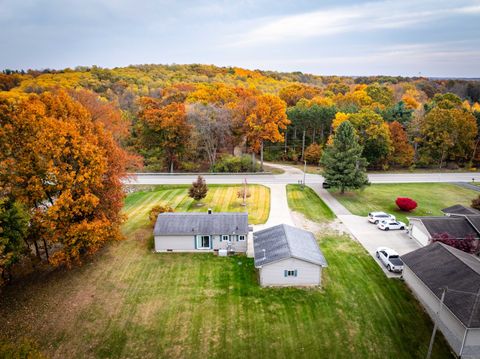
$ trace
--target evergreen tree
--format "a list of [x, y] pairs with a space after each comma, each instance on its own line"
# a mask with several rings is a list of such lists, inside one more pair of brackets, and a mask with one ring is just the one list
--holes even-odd
[[367, 161], [361, 156], [363, 148], [359, 143], [352, 124], [348, 121], [344, 121], [337, 129], [333, 138], [333, 144], [328, 146], [325, 150], [320, 163], [324, 166], [323, 175], [332, 188], [339, 188], [342, 194], [348, 189], [359, 189], [369, 184], [366, 172]]
[[192, 185], [189, 189], [189, 197], [193, 198], [194, 200], [199, 201], [204, 198], [206, 197], [208, 190], [205, 180], [202, 176], [198, 176], [197, 180], [196, 181], [192, 183]]

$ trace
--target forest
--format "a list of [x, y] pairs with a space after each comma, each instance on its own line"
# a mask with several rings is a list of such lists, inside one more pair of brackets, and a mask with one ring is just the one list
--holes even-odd
[[217, 172], [239, 172], [263, 170], [263, 160], [303, 162], [319, 165], [324, 148], [330, 144], [337, 128], [347, 120], [352, 125], [362, 149], [362, 155], [369, 169], [384, 170], [395, 168], [475, 168], [480, 160], [478, 124], [480, 120], [480, 82], [472, 80], [438, 80], [425, 78], [316, 76], [299, 72], [285, 73], [206, 65], [139, 65], [120, 68], [81, 67], [61, 70], [23, 71], [4, 70], [0, 75], [0, 281], [9, 281], [12, 275], [10, 268], [22, 258], [29, 257], [34, 268], [45, 263], [70, 266], [80, 262], [83, 255], [96, 252], [108, 241], [121, 239], [122, 208], [124, 195], [121, 181], [128, 172], [148, 171]]

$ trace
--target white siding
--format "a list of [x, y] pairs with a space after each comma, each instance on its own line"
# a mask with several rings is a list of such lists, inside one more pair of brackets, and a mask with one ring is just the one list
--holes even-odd
[[[155, 246], [155, 251], [158, 252], [170, 250], [177, 251], [200, 251], [195, 249], [195, 238], [194, 234], [189, 236], [154, 236]], [[206, 250], [201, 250], [202, 251]]]
[[[259, 269], [260, 282], [261, 286], [317, 286], [321, 284], [321, 266], [297, 259], [293, 258], [289, 258], [284, 260], [268, 264]], [[291, 276], [285, 277], [285, 270], [297, 270], [297, 277]]]
[[422, 224], [421, 224], [417, 222], [412, 222], [411, 225], [410, 232], [410, 236], [423, 246], [429, 245], [430, 241], [430, 236], [425, 231]]
[[[156, 252], [170, 251], [195, 252], [208, 252], [220, 249], [227, 249], [228, 242], [219, 240], [222, 238], [218, 235], [211, 236], [213, 249], [195, 249], [195, 235], [191, 235], [183, 236], [177, 236], [173, 235], [169, 236], [155, 236], [154, 239]], [[231, 250], [238, 252], [246, 252], [247, 246], [247, 239], [244, 241], [237, 241], [235, 236], [231, 241]], [[248, 238], [246, 234], [244, 238]]]
[[[437, 318], [436, 312], [439, 311], [440, 305], [440, 301], [423, 282], [419, 280], [413, 272], [405, 264], [403, 272], [403, 277], [407, 285], [408, 285], [424, 307], [432, 319], [434, 322]], [[465, 327], [451, 312], [447, 307], [443, 306], [441, 311], [439, 313], [439, 328], [442, 332], [452, 348], [458, 355], [460, 350], [465, 331]]]
[[465, 359], [476, 359], [480, 358], [480, 328], [475, 328], [477, 329], [472, 329], [468, 330], [468, 333], [465, 342], [465, 346], [462, 354], [462, 358]]

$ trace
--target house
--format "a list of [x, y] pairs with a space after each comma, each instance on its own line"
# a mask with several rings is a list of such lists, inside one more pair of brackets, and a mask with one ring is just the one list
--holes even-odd
[[[404, 263], [403, 277], [406, 283], [417, 297], [433, 320], [438, 320], [438, 327], [442, 332], [455, 353], [462, 358], [480, 358], [480, 259], [476, 257], [439, 242], [435, 242], [405, 255], [401, 257]], [[445, 288], [445, 293], [442, 305], [441, 298]]]
[[254, 260], [255, 266], [258, 270], [260, 286], [321, 286], [322, 269], [328, 265], [318, 245], [313, 233], [289, 225], [283, 224], [253, 233], [254, 255]]
[[210, 252], [225, 249], [231, 252], [246, 252], [249, 235], [248, 216], [247, 212], [241, 213], [224, 212], [220, 213], [213, 213], [210, 209], [207, 213], [162, 213], [158, 215], [154, 229], [154, 243], [156, 252]]
[[455, 206], [448, 207], [441, 210], [446, 216], [455, 215], [460, 216], [464, 215], [467, 216], [476, 215], [480, 215], [480, 211], [477, 210], [473, 208], [464, 206], [462, 205], [453, 205]]
[[460, 205], [455, 205], [442, 210], [445, 216], [409, 217], [409, 235], [421, 245], [425, 246], [431, 243], [432, 237], [437, 234], [447, 233], [459, 240], [472, 237], [477, 239], [480, 238], [480, 212], [474, 209]]

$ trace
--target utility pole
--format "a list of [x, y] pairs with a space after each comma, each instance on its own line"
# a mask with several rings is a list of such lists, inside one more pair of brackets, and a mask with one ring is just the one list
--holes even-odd
[[437, 317], [435, 321], [430, 342], [426, 359], [430, 359], [436, 333], [438, 325], [438, 323], [440, 320], [440, 313], [442, 309], [445, 296], [445, 294], [448, 288], [446, 287], [444, 288], [443, 288], [441, 297], [440, 302], [439, 309], [437, 312]]
[[305, 159], [304, 162], [303, 181], [302, 188], [306, 187], [305, 186], [306, 176], [306, 165], [307, 163]]

